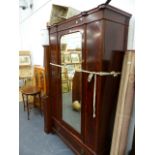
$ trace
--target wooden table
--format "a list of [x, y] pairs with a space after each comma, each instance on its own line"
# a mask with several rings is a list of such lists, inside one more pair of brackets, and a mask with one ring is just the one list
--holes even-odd
[[[41, 106], [41, 90], [37, 87], [31, 86], [26, 87], [22, 88], [21, 92], [22, 94], [23, 101], [24, 105], [24, 112], [26, 107], [27, 109], [28, 119], [29, 121], [29, 105], [28, 96], [31, 95], [29, 96], [34, 96], [34, 97], [38, 95], [39, 97], [39, 103], [41, 115], [42, 115]], [[26, 96], [26, 100], [25, 101], [24, 96]], [[33, 103], [35, 106], [35, 100], [34, 98], [34, 103]]]

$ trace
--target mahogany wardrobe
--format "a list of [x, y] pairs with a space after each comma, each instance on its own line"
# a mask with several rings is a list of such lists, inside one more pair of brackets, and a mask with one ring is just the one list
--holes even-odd
[[102, 4], [95, 8], [81, 13], [64, 21], [54, 25], [48, 26], [50, 46], [44, 46], [44, 60], [47, 84], [47, 95], [44, 100], [44, 122], [45, 132], [59, 135], [70, 148], [78, 155], [109, 155], [112, 138], [113, 127], [119, 87], [123, 59], [124, 53], [127, 49], [128, 27], [131, 15], [128, 13], [112, 6]]

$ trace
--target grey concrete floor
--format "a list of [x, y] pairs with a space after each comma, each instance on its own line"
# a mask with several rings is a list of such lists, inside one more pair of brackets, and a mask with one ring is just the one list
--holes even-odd
[[22, 103], [19, 103], [19, 155], [75, 155], [64, 143], [57, 135], [47, 134], [44, 131], [44, 125], [43, 118], [40, 114], [39, 110], [35, 108], [32, 109], [30, 113], [30, 120], [27, 120], [27, 112], [24, 112]]

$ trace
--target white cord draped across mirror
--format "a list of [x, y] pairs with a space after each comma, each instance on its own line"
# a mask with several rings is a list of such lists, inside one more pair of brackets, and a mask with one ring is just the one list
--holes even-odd
[[[100, 76], [107, 76], [112, 75], [110, 76], [116, 77], [121, 74], [121, 72], [117, 72], [113, 71], [109, 72], [99, 72], [91, 71], [80, 69], [75, 69], [75, 72], [87, 73], [89, 74], [88, 78], [88, 82], [92, 82], [91, 81], [94, 75], [94, 83], [93, 98], [93, 118], [97, 117], [96, 116], [96, 89], [97, 79], [97, 75]], [[68, 68], [64, 65], [61, 65], [53, 63], [50, 63], [50, 65], [61, 68], [63, 68], [67, 69]]]

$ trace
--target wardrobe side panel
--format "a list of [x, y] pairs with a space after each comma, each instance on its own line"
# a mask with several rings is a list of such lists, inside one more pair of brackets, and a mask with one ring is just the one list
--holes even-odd
[[[98, 129], [98, 132], [101, 133], [100, 136], [98, 143], [98, 148], [99, 152], [103, 152], [100, 154], [109, 154], [111, 143], [113, 128], [117, 99], [119, 88], [120, 78], [120, 74], [118, 77], [108, 76], [103, 77], [101, 81], [101, 94], [100, 99], [101, 103], [99, 115], [100, 121]], [[121, 72], [123, 59], [125, 50], [126, 50], [126, 42], [127, 33], [126, 29], [127, 27], [125, 25], [109, 21], [105, 21], [104, 25], [105, 29], [103, 43], [105, 45], [102, 60], [102, 70], [105, 71], [110, 72], [112, 71]]]

